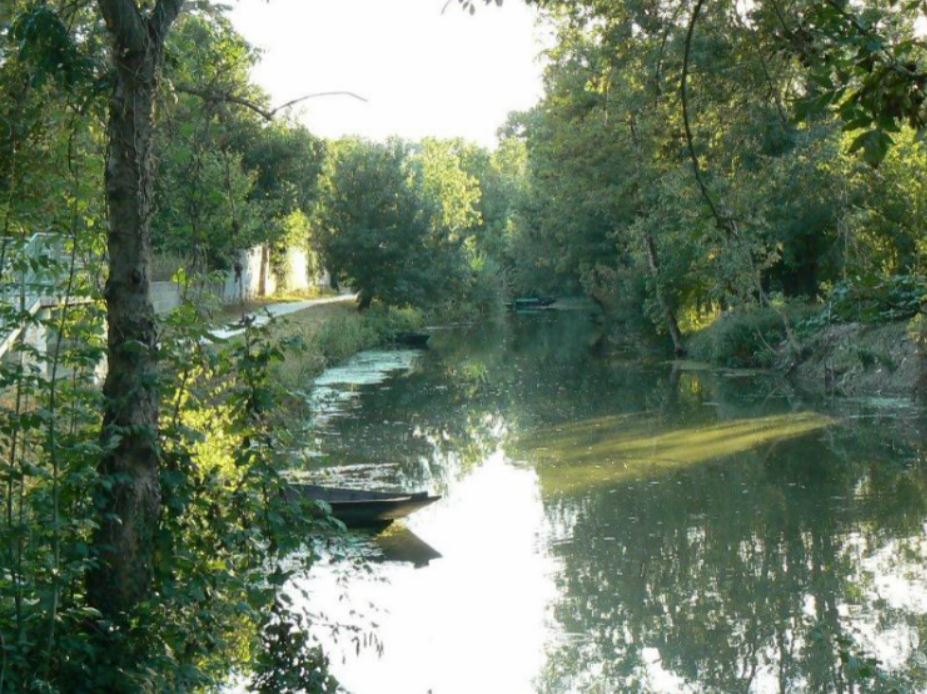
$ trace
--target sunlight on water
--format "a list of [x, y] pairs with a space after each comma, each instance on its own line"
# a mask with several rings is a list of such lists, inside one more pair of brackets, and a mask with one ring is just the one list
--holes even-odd
[[736, 454], [774, 442], [804, 435], [836, 423], [832, 418], [809, 412], [803, 412], [728, 421], [713, 425], [661, 431], [655, 426], [628, 416], [605, 417], [552, 427], [549, 431], [523, 435], [513, 448], [513, 454], [537, 464], [545, 491], [573, 491], [601, 483], [648, 476]]
[[319, 566], [307, 583], [314, 604], [326, 604], [328, 618], [345, 623], [357, 623], [356, 608], [373, 603], [377, 608], [371, 617], [378, 625], [377, 634], [385, 649], [381, 658], [374, 648], [361, 649], [359, 655], [350, 641], [323, 640], [341, 683], [351, 692], [432, 692], [468, 694], [484, 690], [517, 694], [535, 691], [533, 681], [542, 668], [548, 628], [546, 609], [555, 592], [552, 578], [554, 567], [538, 529], [543, 528], [543, 512], [535, 473], [505, 464], [500, 452], [460, 482], [453, 496], [418, 514], [408, 527], [443, 555], [421, 570], [400, 562], [375, 565], [369, 575], [350, 579], [349, 600], [338, 601], [343, 590], [337, 570]]
[[[312, 631], [331, 657], [334, 675], [354, 694], [442, 694], [467, 693], [610, 694], [617, 692], [805, 692], [927, 691], [927, 452], [919, 410], [882, 407], [883, 402], [806, 400], [767, 376], [691, 371], [593, 358], [584, 316], [544, 316], [437, 335], [429, 352], [369, 353], [320, 377], [312, 396], [319, 405], [312, 445], [320, 452], [299, 474], [331, 484], [440, 492], [444, 499], [379, 535], [358, 534], [368, 568], [358, 571], [346, 563], [320, 564], [291, 587], [306, 589], [308, 610], [324, 614]], [[374, 633], [382, 651], [364, 639], [358, 653], [354, 635]], [[326, 620], [343, 625], [338, 639], [326, 626]]]

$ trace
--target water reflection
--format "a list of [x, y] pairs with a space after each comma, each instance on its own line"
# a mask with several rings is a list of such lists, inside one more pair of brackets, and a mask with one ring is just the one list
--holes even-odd
[[469, 693], [477, 691], [531, 692], [533, 678], [543, 665], [546, 640], [546, 607], [554, 597], [553, 566], [538, 532], [545, 520], [535, 474], [528, 470], [514, 469], [497, 456], [461, 480], [452, 497], [420, 512], [408, 525], [428, 545], [440, 548], [441, 556], [430, 561], [427, 568], [417, 569], [405, 563], [378, 563], [369, 573], [352, 576], [345, 587], [337, 566], [320, 566], [303, 585], [314, 603], [326, 605], [326, 618], [348, 624], [358, 624], [358, 606], [373, 606], [369, 618], [376, 626], [383, 654], [372, 648], [356, 650], [352, 640], [328, 641], [326, 645], [341, 683], [351, 692], [416, 692]]
[[927, 689], [927, 539], [927, 474], [920, 414], [857, 403], [820, 403], [806, 400], [777, 380], [594, 357], [588, 348], [594, 328], [580, 316], [544, 316], [434, 336], [432, 349], [380, 384], [351, 385], [353, 408], [317, 422], [317, 453], [311, 472], [410, 489], [429, 486], [447, 498], [412, 518], [408, 528], [442, 555], [418, 570], [413, 564], [379, 563], [364, 575], [339, 576], [336, 567], [323, 567], [302, 584], [314, 605], [330, 606], [347, 621], [359, 605], [374, 604], [384, 653], [327, 640], [339, 676], [351, 692], [432, 692], [805, 691], [891, 691], [894, 686]]
[[573, 490], [634, 478], [652, 478], [664, 472], [732, 455], [810, 433], [835, 423], [832, 418], [811, 412], [802, 412], [732, 420], [712, 425], [662, 431], [647, 419], [625, 415], [603, 417], [553, 427], [548, 431], [528, 432], [513, 449], [518, 456], [525, 456], [540, 468], [546, 489], [553, 491]]

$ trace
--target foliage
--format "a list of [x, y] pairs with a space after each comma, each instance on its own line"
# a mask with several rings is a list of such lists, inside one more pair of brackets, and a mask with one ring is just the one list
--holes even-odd
[[[187, 304], [160, 331], [162, 409], [159, 434], [161, 515], [157, 519], [154, 581], [147, 598], [131, 614], [110, 623], [88, 604], [85, 578], [100, 562], [92, 537], [102, 518], [96, 502], [121, 479], [99, 474], [102, 395], [98, 384], [104, 343], [102, 300], [105, 234], [102, 184], [107, 47], [96, 12], [79, 3], [16, 3], [11, 8], [13, 24], [0, 26], [0, 115], [4, 134], [0, 150], [0, 326], [4, 339], [13, 325], [47, 338], [45, 350], [17, 341], [0, 365], [0, 483], [3, 513], [0, 523], [0, 688], [4, 691], [187, 691], [224, 681], [235, 662], [245, 669], [261, 651], [272, 617], [294, 621], [299, 617], [277, 607], [281, 586], [298, 564], [280, 562], [296, 553], [309, 563], [313, 552], [302, 550], [305, 538], [330, 526], [320, 509], [286, 504], [281, 495], [292, 460], [271, 404], [280, 400], [266, 374], [282, 353], [265, 332], [250, 329], [244, 342], [210, 348], [204, 340], [202, 311]], [[257, 184], [258, 174], [247, 169], [241, 151], [196, 140], [198, 134], [229, 136], [217, 108], [201, 112], [181, 98], [170, 115], [175, 140], [163, 143], [162, 172], [178, 186], [161, 210], [162, 232], [188, 234], [197, 244], [175, 242], [177, 250], [206, 257], [212, 266], [244, 237], [227, 234], [236, 219], [248, 231], [248, 212], [235, 207]], [[191, 15], [168, 66], [174, 78], [233, 76], [228, 64], [242, 65], [243, 49], [218, 15]], [[38, 294], [62, 297], [64, 307], [33, 315], [29, 306]], [[327, 680], [317, 668], [290, 677], [293, 687], [310, 687]], [[199, 66], [192, 45], [214, 50]], [[45, 238], [47, 247], [36, 253], [34, 240]]]
[[[787, 337], [780, 311], [767, 307], [755, 307], [724, 314], [709, 326], [695, 335], [690, 341], [691, 355], [697, 359], [734, 368], [767, 368], [773, 366], [779, 357], [779, 348]], [[811, 310], [807, 306], [793, 305], [786, 309], [792, 322], [799, 320]]]
[[[797, 2], [788, 7], [787, 16], [780, 12], [775, 17], [784, 47], [798, 57], [807, 69], [808, 89], [799, 102], [799, 116], [819, 115], [826, 108], [834, 108], [845, 129], [855, 134], [848, 150], [860, 153], [869, 164], [876, 166], [883, 160], [904, 125], [919, 131], [927, 124], [923, 89], [927, 78], [924, 48], [916, 35], [915, 22], [921, 7], [919, 2], [854, 4], [839, 2]], [[771, 5], [767, 15], [772, 16], [775, 5]]]
[[[394, 305], [422, 305], [453, 294], [465, 281], [465, 269], [460, 252], [460, 225], [467, 223], [472, 185], [460, 170], [442, 164], [438, 147], [429, 148], [425, 160], [419, 160], [410, 146], [398, 140], [380, 144], [354, 140], [343, 140], [331, 146], [317, 217], [318, 236], [323, 255], [334, 277], [351, 285], [360, 293], [360, 308], [367, 308], [375, 297]], [[457, 181], [444, 181], [441, 174], [457, 174]], [[452, 200], [454, 193], [464, 194], [464, 200]], [[443, 199], [445, 191], [451, 199]]]
[[[603, 305], [616, 333], [645, 314], [653, 332], [673, 334], [680, 315], [699, 325], [724, 310], [774, 306], [773, 295], [818, 300], [847, 277], [872, 277], [883, 283], [893, 274], [922, 275], [925, 232], [919, 182], [923, 177], [922, 112], [916, 84], [922, 72], [922, 45], [910, 39], [915, 6], [887, 7], [867, 2], [853, 8], [843, 3], [692, 3], [565, 2], [542, 0], [537, 3], [558, 32], [556, 43], [548, 52], [544, 99], [534, 110], [511, 116], [504, 133], [524, 144], [527, 152], [526, 182], [517, 200], [508, 250], [516, 292], [567, 293], [581, 290]], [[781, 312], [782, 330], [791, 343], [798, 337]], [[679, 98], [685, 73], [687, 103]]]
[[335, 694], [338, 690], [337, 682], [328, 673], [328, 662], [320, 648], [311, 644], [308, 634], [309, 623], [300, 615], [291, 618], [283, 609], [284, 616], [276, 618], [264, 628], [262, 646], [255, 665], [255, 674], [250, 683], [253, 690], [262, 694], [277, 694], [293, 692], [317, 692], [321, 694]]
[[307, 243], [309, 227], [304, 218], [314, 203], [322, 156], [322, 143], [301, 126], [283, 121], [266, 124], [253, 112], [227, 100], [227, 94], [250, 99], [257, 105], [267, 100], [248, 80], [257, 55], [222, 15], [195, 13], [185, 16], [172, 35], [167, 76], [173, 89], [173, 98], [160, 129], [159, 213], [154, 224], [155, 244], [160, 253], [184, 256], [191, 276], [231, 267], [240, 251], [260, 243], [273, 247]]
[[901, 275], [884, 278], [876, 277], [851, 283], [839, 282], [829, 294], [828, 300], [821, 312], [819, 320], [826, 320], [830, 322], [851, 322], [872, 323], [889, 322], [909, 319], [921, 312], [927, 295], [927, 283], [923, 278], [910, 275]]
[[[112, 691], [179, 691], [223, 681], [234, 663], [245, 669], [261, 648], [261, 633], [269, 637], [279, 620], [303, 620], [280, 605], [280, 588], [299, 567], [291, 558], [300, 557], [305, 567], [314, 554], [305, 550], [304, 539], [329, 526], [317, 509], [284, 501], [285, 474], [293, 464], [272, 405], [281, 400], [268, 376], [271, 365], [282, 357], [281, 349], [267, 338], [266, 329], [250, 329], [243, 340], [217, 350], [203, 343], [202, 318], [189, 304], [170, 317], [163, 339], [165, 405], [161, 428], [161, 484], [162, 512], [157, 532], [156, 571], [150, 599], [139, 606], [125, 626], [103, 621], [86, 604], [81, 582], [96, 559], [90, 541], [96, 510], [90, 500], [93, 491], [113, 483], [96, 473], [98, 415], [100, 394], [92, 379], [100, 355], [100, 313], [91, 305], [95, 321], [86, 322], [82, 312], [72, 311], [65, 322], [49, 321], [58, 330], [65, 327], [65, 349], [51, 357], [74, 375], [45, 376], [40, 362], [20, 361], [16, 368], [4, 367], [3, 378], [17, 393], [14, 409], [4, 408], [3, 434], [5, 501], [15, 522], [2, 528], [3, 550], [12, 557], [0, 587], [0, 627], [4, 636], [4, 679], [12, 690], [41, 687], [70, 692], [73, 684]], [[298, 672], [286, 668], [288, 681], [309, 689], [329, 680], [318, 664]], [[46, 358], [27, 349], [22, 359]], [[57, 420], [70, 425], [56, 430]]]

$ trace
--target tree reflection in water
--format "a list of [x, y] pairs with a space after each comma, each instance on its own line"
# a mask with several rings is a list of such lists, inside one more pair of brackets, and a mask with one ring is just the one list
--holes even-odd
[[[590, 354], [593, 326], [580, 315], [535, 318], [434, 335], [433, 346], [405, 377], [366, 389], [351, 415], [328, 420], [319, 430], [320, 461], [342, 473], [375, 471], [382, 483], [439, 488], [454, 504], [456, 490], [488, 460], [535, 471], [543, 511], [536, 534], [555, 571], [548, 606], [548, 646], [531, 688], [547, 693], [638, 691], [872, 691], [927, 687], [927, 664], [921, 644], [927, 643], [927, 493], [922, 421], [804, 399], [773, 378], [674, 370], [670, 365], [602, 359]], [[487, 545], [488, 571], [505, 572], [505, 558]], [[518, 624], [497, 625], [512, 639], [520, 638]], [[443, 554], [454, 549], [425, 538]], [[484, 512], [475, 501], [469, 517]], [[439, 558], [420, 572], [442, 566]], [[440, 507], [432, 521], [441, 526]]]

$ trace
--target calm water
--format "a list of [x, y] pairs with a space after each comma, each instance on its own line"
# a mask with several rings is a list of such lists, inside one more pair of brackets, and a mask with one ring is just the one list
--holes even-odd
[[[927, 689], [927, 463], [919, 411], [892, 401], [818, 402], [802, 398], [779, 380], [594, 356], [595, 328], [581, 312], [515, 318], [496, 326], [437, 332], [428, 352], [369, 352], [321, 377], [311, 397], [318, 413], [315, 438], [306, 445], [315, 477], [346, 484], [431, 489], [445, 498], [382, 536], [360, 539], [372, 561], [365, 572], [347, 571], [345, 563], [323, 564], [293, 587], [306, 591], [311, 608], [322, 613], [316, 632], [332, 658], [334, 672], [349, 691], [359, 694], [466, 693], [888, 691], [897, 684], [915, 692]], [[324, 621], [348, 626], [334, 634]]]

